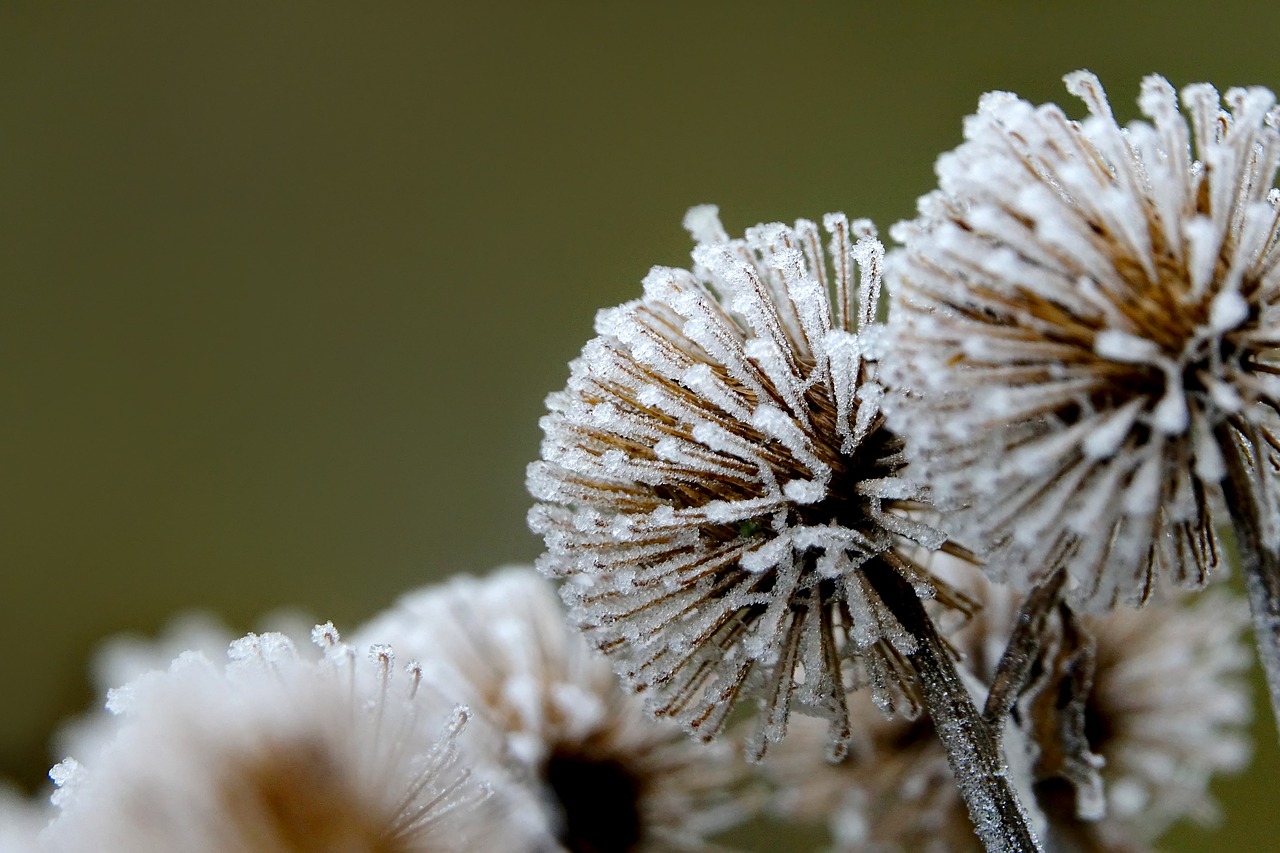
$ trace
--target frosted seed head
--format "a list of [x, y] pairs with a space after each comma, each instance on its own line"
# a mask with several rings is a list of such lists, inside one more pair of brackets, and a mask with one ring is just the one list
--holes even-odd
[[[1054, 105], [1034, 107], [1005, 92], [985, 96], [965, 127], [965, 143], [938, 159], [939, 189], [919, 200], [917, 218], [894, 229], [903, 246], [889, 257], [891, 347], [877, 364], [893, 391], [885, 408], [891, 429], [902, 436], [914, 469], [952, 516], [943, 520], [1001, 563], [1027, 566], [1027, 583], [1047, 572], [1045, 542], [1078, 542], [1078, 506], [1111, 533], [1103, 544], [1069, 546], [1078, 595], [1099, 606], [1150, 594], [1148, 579], [1167, 574], [1184, 583], [1200, 583], [1213, 562], [1208, 552], [1173, 556], [1170, 543], [1212, 538], [1210, 508], [1178, 497], [1181, 515], [1159, 514], [1153, 526], [1119, 521], [1115, 510], [1081, 498], [1054, 507], [1044, 485], [1077, 476], [1086, 495], [1108, 483], [1130, 495], [1121, 515], [1137, 513], [1140, 496], [1184, 495], [1215, 484], [1219, 468], [1208, 445], [1197, 451], [1197, 418], [1213, 424], [1234, 413], [1256, 411], [1272, 382], [1262, 365], [1271, 336], [1254, 331], [1274, 324], [1280, 289], [1255, 287], [1261, 265], [1280, 263], [1280, 247], [1274, 245], [1274, 186], [1280, 160], [1270, 92], [1233, 89], [1223, 102], [1209, 85], [1190, 86], [1177, 98], [1166, 80], [1152, 75], [1143, 82], [1139, 106], [1148, 120], [1118, 127], [1101, 83], [1086, 71], [1067, 76], [1067, 89], [1085, 102], [1090, 116], [1077, 124]], [[1019, 453], [1019, 449], [1070, 433], [1056, 454]], [[1167, 446], [1156, 468], [1146, 467], [1154, 445]]]
[[[547, 508], [528, 517], [548, 548], [538, 567], [564, 584], [573, 619], [643, 694], [653, 714], [672, 717], [701, 736], [715, 736], [738, 701], [764, 697], [756, 743], [762, 746], [780, 739], [792, 707], [833, 717], [843, 713], [846, 692], [869, 680], [861, 669], [875, 667], [877, 690], [887, 707], [901, 706], [910, 687], [899, 654], [878, 643], [889, 636], [883, 615], [869, 603], [857, 608], [852, 625], [843, 613], [844, 580], [885, 550], [939, 544], [941, 533], [915, 519], [929, 495], [917, 486], [872, 495], [857, 488], [861, 480], [895, 478], [907, 462], [898, 439], [881, 432], [883, 392], [865, 355], [880, 340], [875, 318], [885, 253], [870, 222], [831, 214], [822, 223], [834, 236], [825, 242], [812, 222], [761, 224], [736, 241], [725, 237], [711, 209], [694, 209], [685, 220], [697, 240], [691, 271], [652, 271], [642, 300], [598, 322], [602, 338], [587, 346], [555, 408], [543, 421], [542, 465], [529, 468], [529, 491]], [[822, 655], [817, 630], [841, 645], [853, 643], [863, 650], [855, 655]], [[830, 602], [815, 610], [810, 602], [817, 579], [833, 581]], [[907, 648], [912, 640], [894, 635], [895, 648]], [[773, 640], [798, 651], [781, 655]]]
[[435, 725], [417, 725], [448, 712], [423, 693], [395, 694], [383, 664], [350, 667], [334, 678], [334, 661], [299, 657], [286, 634], [270, 633], [243, 637], [231, 645], [226, 664], [197, 666], [178, 657], [167, 672], [153, 672], [134, 684], [127, 716], [105, 721], [93, 740], [85, 740], [87, 773], [68, 775], [78, 763], [65, 761], [52, 771], [62, 811], [47, 829], [51, 848], [119, 853], [136, 850], [326, 848], [337, 840], [343, 845], [367, 850], [394, 836], [409, 848], [448, 849], [453, 843], [486, 845], [484, 821], [477, 813], [487, 793], [458, 764], [457, 727], [437, 738]]

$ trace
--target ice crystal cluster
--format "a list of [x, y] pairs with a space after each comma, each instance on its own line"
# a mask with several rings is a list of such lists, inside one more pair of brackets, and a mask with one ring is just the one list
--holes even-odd
[[[1028, 798], [1041, 813], [1051, 849], [1144, 851], [1172, 822], [1185, 817], [1207, 825], [1218, 816], [1207, 787], [1212, 776], [1242, 770], [1249, 757], [1247, 730], [1252, 706], [1244, 677], [1251, 657], [1241, 635], [1247, 622], [1243, 601], [1219, 588], [1197, 598], [1083, 619], [1093, 671], [1083, 705], [1083, 731], [1099, 787], [1095, 790], [1064, 764], [1059, 728], [1062, 724], [1062, 667], [1047, 666], [1022, 697], [1006, 738], [1014, 767], [1028, 776]], [[778, 784], [777, 809], [791, 819], [824, 822], [838, 851], [981, 851], [950, 774], [946, 756], [927, 720], [889, 720], [864, 701], [850, 705], [859, 737], [842, 763], [822, 766], [814, 760], [826, 733], [802, 720], [794, 736], [777, 749], [765, 768]], [[983, 611], [952, 636], [969, 669], [980, 681], [989, 682], [1018, 615], [1018, 599], [1006, 588], [982, 582], [970, 567], [944, 566], [937, 569], [983, 604]]]
[[746, 818], [751, 804], [744, 763], [727, 744], [703, 745], [690, 740], [674, 723], [649, 720], [639, 699], [623, 689], [608, 663], [567, 622], [552, 587], [531, 568], [506, 568], [483, 580], [462, 575], [441, 586], [414, 591], [360, 630], [361, 637], [389, 640], [398, 648], [422, 657], [428, 679], [473, 709], [472, 734], [485, 753], [498, 756], [512, 783], [498, 786], [498, 805], [506, 811], [505, 835], [490, 839], [495, 850], [650, 853], [709, 850], [706, 838]]
[[41, 838], [53, 853], [129, 853], [180, 850], [196, 853], [283, 853], [329, 849], [346, 853], [432, 853], [478, 849], [485, 830], [480, 811], [487, 792], [458, 761], [458, 738], [468, 715], [463, 707], [451, 707], [425, 686], [416, 662], [398, 669], [390, 646], [373, 645], [364, 656], [342, 642], [329, 624], [316, 627], [314, 636], [324, 653], [308, 657], [285, 634], [251, 634], [231, 643], [226, 664], [214, 664], [197, 651], [181, 654], [166, 671], [152, 672], [109, 694], [108, 709], [120, 716], [117, 727], [103, 730], [96, 751], [58, 764], [50, 774], [59, 787], [53, 798], [62, 811]]
[[918, 218], [893, 231], [904, 247], [889, 260], [891, 336], [883, 371], [895, 390], [889, 423], [907, 439], [910, 459], [961, 536], [988, 550], [993, 574], [1022, 585], [1065, 563], [1074, 599], [1096, 608], [1144, 601], [1161, 582], [1198, 587], [1219, 560], [1213, 516], [1229, 464], [1236, 459], [1247, 468], [1265, 539], [1280, 543], [1280, 496], [1272, 470], [1277, 464], [1276, 404], [1280, 397], [1280, 281], [1275, 176], [1280, 157], [1280, 119], [1270, 90], [1230, 89], [1222, 97], [1205, 83], [1176, 90], [1158, 75], [1144, 80], [1138, 104], [1147, 119], [1119, 127], [1097, 78], [1081, 71], [1066, 77], [1068, 89], [1087, 105], [1088, 118], [1073, 122], [1055, 105], [1034, 106], [1006, 92], [989, 93], [965, 124], [965, 143], [937, 161], [940, 189], [920, 200]]
[[918, 485], [900, 476], [904, 461], [899, 440], [882, 428], [881, 389], [867, 355], [875, 331], [883, 250], [869, 222], [831, 213], [820, 228], [812, 221], [757, 226], [730, 240], [710, 206], [691, 209], [685, 223], [697, 242], [691, 270], [655, 267], [644, 280], [644, 297], [598, 314], [595, 337], [572, 364], [567, 389], [549, 396], [541, 460], [529, 469], [529, 489], [540, 502], [530, 514], [530, 526], [545, 537], [548, 550], [539, 568], [560, 579], [574, 619], [658, 713], [710, 738], [743, 697], [762, 696], [761, 726], [751, 745], [754, 755], [782, 737], [791, 708], [830, 720], [832, 747], [838, 754], [849, 737], [845, 693], [868, 680], [881, 707], [911, 711], [901, 698], [911, 685], [901, 662], [917, 643], [882, 599], [875, 577], [895, 572], [931, 596], [935, 586], [901, 551], [902, 542], [941, 546], [942, 536], [914, 515], [923, 497]]

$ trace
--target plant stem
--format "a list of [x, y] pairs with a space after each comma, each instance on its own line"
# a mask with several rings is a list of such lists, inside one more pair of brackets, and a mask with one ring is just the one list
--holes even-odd
[[993, 681], [989, 690], [983, 713], [987, 725], [996, 733], [1000, 733], [1019, 695], [1026, 685], [1032, 666], [1040, 655], [1048, 617], [1061, 600], [1060, 594], [1066, 578], [1065, 568], [1060, 565], [1032, 589], [1022, 604], [1010, 638], [998, 664]]
[[1227, 463], [1227, 476], [1223, 483], [1224, 493], [1233, 524], [1254, 625], [1255, 640], [1268, 685], [1274, 717], [1280, 728], [1280, 550], [1266, 542], [1262, 530], [1261, 490], [1255, 479], [1258, 472], [1256, 459], [1244, 442], [1245, 436], [1224, 426], [1219, 433]]
[[977, 833], [987, 851], [1022, 853], [1043, 849], [1028, 823], [1027, 815], [1011, 783], [998, 738], [994, 736], [974, 704], [956, 670], [950, 654], [911, 584], [884, 562], [878, 561], [867, 566], [867, 579], [904, 628], [917, 640], [916, 652], [907, 655], [920, 679], [921, 692], [937, 733], [946, 750], [949, 762]]

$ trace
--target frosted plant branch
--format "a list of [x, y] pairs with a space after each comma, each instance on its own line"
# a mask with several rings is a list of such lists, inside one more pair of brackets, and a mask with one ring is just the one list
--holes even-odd
[[1028, 681], [1031, 669], [1040, 653], [1047, 621], [1051, 613], [1060, 602], [1066, 575], [1065, 569], [1059, 567], [1030, 592], [1020, 609], [1007, 645], [1002, 655], [989, 690], [983, 713], [985, 720], [994, 732], [1000, 732], [1018, 697]]
[[1267, 493], [1258, 481], [1268, 473], [1260, 470], [1259, 461], [1250, 451], [1249, 439], [1239, 433], [1243, 425], [1223, 426], [1221, 442], [1227, 450], [1226, 457], [1227, 476], [1224, 483], [1226, 502], [1230, 510], [1254, 625], [1255, 641], [1266, 678], [1274, 717], [1280, 727], [1280, 544], [1266, 534], [1264, 523], [1266, 516], [1260, 501], [1266, 499]]
[[1029, 823], [1027, 814], [1012, 784], [998, 739], [972, 701], [952, 662], [949, 649], [941, 638], [913, 589], [897, 572], [877, 561], [876, 570], [867, 570], [868, 579], [884, 601], [890, 602], [900, 623], [918, 640], [916, 649], [907, 656], [920, 677], [922, 694], [939, 739], [945, 748], [957, 784], [968, 809], [977, 834], [988, 851], [1037, 851], [1042, 849]]

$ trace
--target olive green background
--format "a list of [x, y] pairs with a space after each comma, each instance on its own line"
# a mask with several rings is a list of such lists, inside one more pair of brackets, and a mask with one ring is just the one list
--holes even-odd
[[[729, 228], [841, 209], [889, 228], [931, 186], [933, 157], [959, 142], [961, 120], [992, 87], [1067, 103], [1060, 75], [1081, 66], [1100, 73], [1122, 117], [1132, 117], [1140, 76], [1156, 69], [1174, 81], [1280, 86], [1280, 4], [1045, 4], [525, 3], [17, 3], [0, 5], [0, 647], [0, 772], [35, 787], [51, 759], [44, 743], [58, 718], [90, 702], [84, 666], [96, 640], [123, 629], [153, 631], [178, 609], [211, 608], [243, 630], [262, 611], [289, 604], [351, 626], [411, 587], [454, 573], [534, 558], [539, 545], [525, 529], [524, 465], [536, 455], [543, 395], [561, 385], [597, 309], [633, 297], [651, 263], [683, 263], [689, 246], [679, 220], [691, 203], [719, 202]], [[1259, 760], [1252, 774], [1217, 786], [1229, 809], [1224, 834], [1178, 833], [1178, 849], [1274, 849], [1276, 738], [1260, 708]]]

